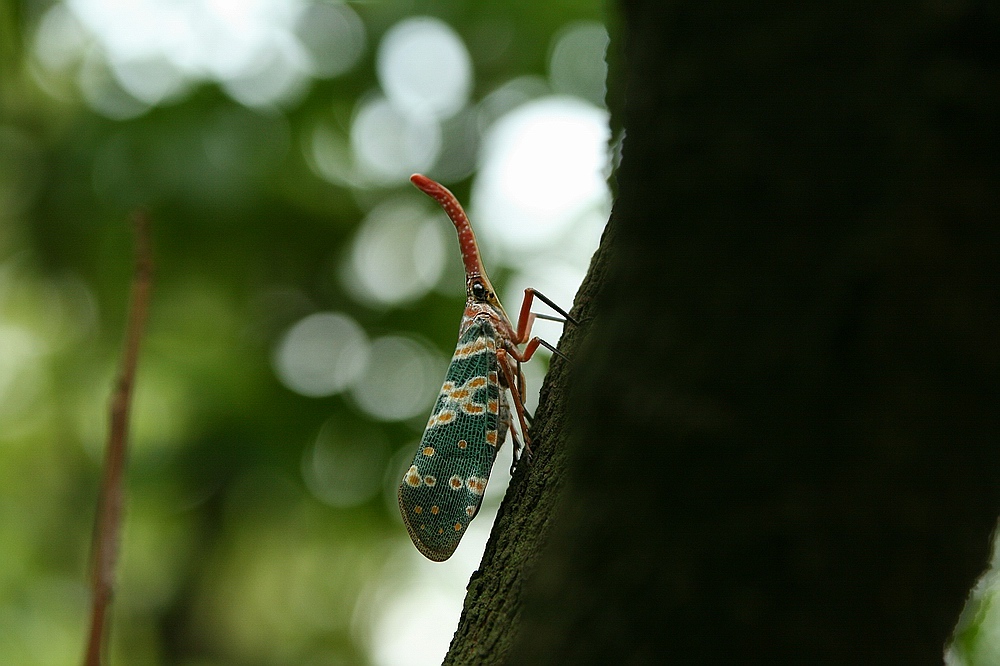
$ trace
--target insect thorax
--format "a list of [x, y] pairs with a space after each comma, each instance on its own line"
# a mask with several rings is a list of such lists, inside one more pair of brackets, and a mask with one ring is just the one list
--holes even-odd
[[485, 320], [488, 324], [491, 336], [498, 338], [501, 347], [505, 347], [509, 341], [514, 338], [514, 331], [504, 312], [499, 310], [489, 303], [483, 303], [469, 300], [466, 304], [459, 330], [460, 340], [472, 326]]

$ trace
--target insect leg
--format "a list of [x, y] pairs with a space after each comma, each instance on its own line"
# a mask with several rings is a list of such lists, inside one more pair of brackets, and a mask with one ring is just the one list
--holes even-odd
[[513, 474], [521, 457], [521, 451], [524, 450], [522, 444], [514, 426], [513, 421], [509, 421], [508, 426], [512, 441], [512, 460], [510, 468], [510, 473]]
[[525, 395], [525, 380], [524, 375], [521, 369], [521, 361], [517, 359], [516, 364], [515, 374], [517, 382], [517, 388], [521, 396]]
[[498, 349], [497, 354], [499, 365], [507, 383], [508, 388], [511, 392], [513, 400], [513, 406], [518, 418], [524, 441], [523, 446], [525, 454], [530, 462], [531, 456], [530, 440], [524, 413], [524, 405], [514, 377], [511, 369], [508, 351], [504, 349]]
[[[518, 343], [526, 342], [529, 338], [531, 328], [536, 317], [539, 318], [573, 323], [578, 325], [578, 322], [565, 311], [551, 300], [539, 292], [532, 288], [526, 288], [518, 318], [517, 335], [517, 339]], [[536, 297], [555, 311], [564, 317], [564, 319], [556, 319], [550, 316], [533, 313], [530, 311], [532, 300]]]
[[[526, 385], [524, 375], [521, 369], [521, 361], [517, 361], [516, 366], [516, 375], [518, 382], [518, 390], [522, 396], [526, 396], [525, 383]], [[533, 415], [524, 407], [523, 412], [525, 417], [530, 426], [533, 421]]]
[[568, 361], [568, 358], [549, 343], [537, 337], [535, 337], [528, 341], [524, 351], [520, 352], [513, 349], [508, 349], [507, 352], [520, 363], [530, 360], [539, 346], [543, 346], [551, 351], [556, 355]]

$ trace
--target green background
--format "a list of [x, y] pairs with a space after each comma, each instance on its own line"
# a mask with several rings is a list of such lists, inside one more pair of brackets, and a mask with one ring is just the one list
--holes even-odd
[[[340, 273], [359, 221], [377, 204], [410, 188], [408, 184], [354, 188], [324, 180], [309, 163], [307, 144], [316, 124], [345, 128], [362, 99], [378, 90], [375, 53], [382, 35], [401, 19], [434, 16], [453, 27], [471, 53], [474, 75], [471, 104], [516, 76], [546, 76], [553, 39], [570, 22], [602, 19], [597, 0], [552, 2], [378, 2], [349, 4], [363, 22], [367, 45], [355, 66], [337, 77], [313, 79], [296, 99], [264, 109], [245, 108], [213, 81], [201, 81], [135, 117], [114, 120], [92, 110], [77, 85], [80, 62], [52, 72], [39, 63], [35, 34], [54, 4], [39, 1], [0, 6], [0, 664], [74, 664], [82, 655], [88, 604], [87, 571], [110, 393], [118, 365], [132, 261], [131, 210], [142, 205], [150, 214], [155, 252], [155, 285], [136, 389], [125, 525], [110, 654], [114, 664], [364, 664], [373, 660], [372, 625], [393, 586], [404, 586], [410, 571], [391, 559], [410, 544], [394, 503], [397, 469], [419, 437], [427, 413], [400, 421], [382, 421], [361, 410], [349, 394], [307, 398], [281, 385], [272, 365], [275, 346], [291, 324], [314, 312], [341, 311], [359, 322], [368, 336], [407, 335], [447, 360], [456, 338], [464, 291], [453, 234], [444, 238], [450, 256], [438, 288], [410, 303], [377, 307], [361, 302], [346, 291]], [[364, 449], [367, 500], [338, 508], [311, 492], [302, 470], [312, 444], [331, 430]], [[448, 183], [467, 202], [470, 178]], [[500, 263], [491, 271], [499, 289], [508, 274]]]

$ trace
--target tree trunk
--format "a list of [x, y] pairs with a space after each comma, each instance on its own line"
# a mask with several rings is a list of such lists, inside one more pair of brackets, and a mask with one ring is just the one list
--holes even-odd
[[1000, 501], [1000, 183], [996, 171], [1000, 86], [998, 15], [984, 3], [773, 3], [624, 1], [617, 86], [626, 89], [624, 106], [613, 110], [627, 132], [613, 219], [575, 309], [589, 323], [569, 329], [563, 346], [573, 363], [553, 363], [536, 426], [538, 458], [511, 486], [446, 663], [576, 664], [717, 663], [941, 664], [942, 651], [976, 576], [985, 567]]

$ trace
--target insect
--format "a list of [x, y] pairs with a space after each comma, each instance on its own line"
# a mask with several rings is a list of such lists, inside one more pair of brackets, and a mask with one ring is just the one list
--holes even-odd
[[[534, 289], [526, 289], [515, 329], [497, 297], [484, 268], [471, 224], [461, 205], [447, 188], [418, 173], [409, 180], [439, 203], [456, 227], [466, 274], [466, 305], [460, 326], [458, 343], [415, 457], [403, 477], [398, 493], [400, 510], [411, 539], [419, 551], [434, 562], [450, 558], [478, 510], [497, 454], [509, 429], [515, 450], [515, 465], [521, 455], [530, 460], [530, 449], [523, 402], [524, 378], [519, 365], [532, 357], [540, 344], [557, 353], [552, 346], [536, 337], [529, 338], [535, 317], [575, 323], [571, 316]], [[531, 312], [532, 301], [537, 297], [566, 319], [561, 319]], [[523, 453], [514, 428], [511, 409], [506, 396], [509, 391], [523, 437]]]

